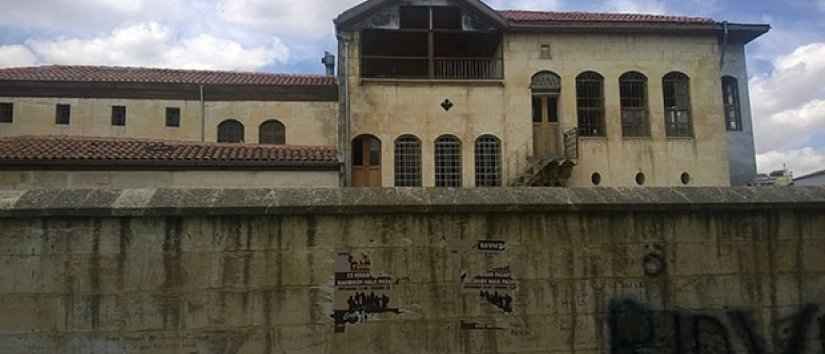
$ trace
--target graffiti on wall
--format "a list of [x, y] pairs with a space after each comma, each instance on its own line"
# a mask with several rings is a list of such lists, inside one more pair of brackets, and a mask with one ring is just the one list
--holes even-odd
[[[481, 302], [487, 304], [491, 305], [506, 313], [512, 313], [513, 309], [515, 292], [517, 288], [517, 283], [513, 278], [510, 266], [503, 266], [489, 269], [485, 272], [473, 276], [468, 278], [465, 272], [462, 276], [462, 287], [465, 291], [477, 293]], [[492, 256], [496, 256], [505, 252], [507, 248], [505, 241], [499, 241], [483, 240], [478, 242], [477, 247], [478, 251], [485, 255]]]
[[335, 322], [335, 333], [343, 333], [348, 325], [366, 322], [370, 316], [383, 313], [401, 313], [392, 300], [392, 289], [393, 277], [386, 275], [372, 273], [372, 263], [368, 255], [355, 256], [348, 252], [339, 252], [336, 257], [334, 286], [335, 290], [335, 299], [332, 318]]
[[792, 316], [779, 320], [772, 324], [774, 331], [772, 341], [776, 346], [776, 351], [770, 351], [767, 346], [768, 340], [761, 335], [750, 314], [740, 311], [728, 311], [720, 315], [695, 314], [681, 311], [654, 311], [632, 300], [612, 301], [609, 310], [610, 343], [611, 353], [618, 354], [664, 353], [671, 354], [734, 354], [733, 342], [737, 341], [746, 348], [748, 354], [766, 354], [770, 353], [795, 354], [806, 353], [811, 342], [808, 337], [812, 326], [816, 325], [820, 327], [818, 333], [825, 352], [825, 316], [815, 319], [820, 307], [813, 305], [808, 305]]

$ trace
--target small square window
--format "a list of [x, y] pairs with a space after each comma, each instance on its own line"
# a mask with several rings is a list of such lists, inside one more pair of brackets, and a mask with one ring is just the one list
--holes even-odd
[[181, 115], [180, 108], [172, 107], [167, 107], [166, 110], [166, 127], [180, 127], [180, 117]]
[[112, 106], [112, 113], [111, 120], [113, 126], [126, 126], [126, 106]]
[[70, 125], [71, 106], [67, 104], [58, 104], [56, 107], [56, 125]]
[[0, 123], [13, 123], [13, 115], [14, 111], [12, 103], [0, 103]]
[[551, 47], [550, 44], [541, 44], [540, 47], [540, 56], [539, 54], [540, 59], [552, 59]]

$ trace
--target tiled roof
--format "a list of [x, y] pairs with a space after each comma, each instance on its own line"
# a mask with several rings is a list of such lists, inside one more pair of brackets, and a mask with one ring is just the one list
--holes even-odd
[[25, 67], [0, 69], [0, 80], [33, 81], [90, 82], [164, 83], [169, 84], [273, 86], [280, 87], [335, 86], [337, 81], [331, 76], [309, 75], [295, 75], [264, 73], [165, 69], [126, 67], [88, 66], [71, 66], [53, 65], [49, 66]]
[[262, 145], [240, 144], [228, 144], [115, 138], [99, 138], [56, 136], [24, 136], [18, 137], [0, 138], [0, 165], [47, 165], [117, 167], [145, 167], [149, 168], [182, 167], [205, 168], [209, 167], [270, 168], [336, 168], [338, 164], [335, 148], [330, 146]]
[[512, 10], [499, 11], [499, 13], [510, 21], [517, 24], [527, 24], [536, 23], [540, 24], [555, 23], [569, 23], [573, 22], [584, 23], [623, 23], [646, 24], [686, 24], [711, 25], [716, 23], [713, 19], [698, 17], [668, 16], [658, 15], [634, 14], [606, 13], [564, 12], [530, 11]]

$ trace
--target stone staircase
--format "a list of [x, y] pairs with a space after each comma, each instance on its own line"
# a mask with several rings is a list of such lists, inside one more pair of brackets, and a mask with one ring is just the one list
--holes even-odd
[[572, 170], [575, 165], [575, 161], [560, 157], [556, 158], [536, 159], [532, 161], [524, 172], [513, 180], [509, 185], [513, 187], [565, 187], [568, 180], [572, 174]]

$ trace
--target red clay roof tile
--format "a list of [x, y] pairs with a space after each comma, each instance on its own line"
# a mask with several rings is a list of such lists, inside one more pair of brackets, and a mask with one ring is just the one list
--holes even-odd
[[335, 148], [330, 146], [226, 144], [138, 139], [53, 136], [24, 136], [0, 138], [0, 165], [22, 165], [113, 166], [152, 167], [207, 167], [280, 168], [285, 167], [308, 168], [335, 168], [339, 165]]
[[315, 75], [296, 75], [246, 72], [188, 70], [127, 67], [87, 66], [74, 66], [52, 65], [48, 66], [26, 67], [0, 69], [0, 80], [17, 81], [52, 81], [75, 82], [119, 82], [142, 83], [190, 84], [203, 85], [239, 85], [284, 87], [307, 86], [336, 86], [336, 77]]

